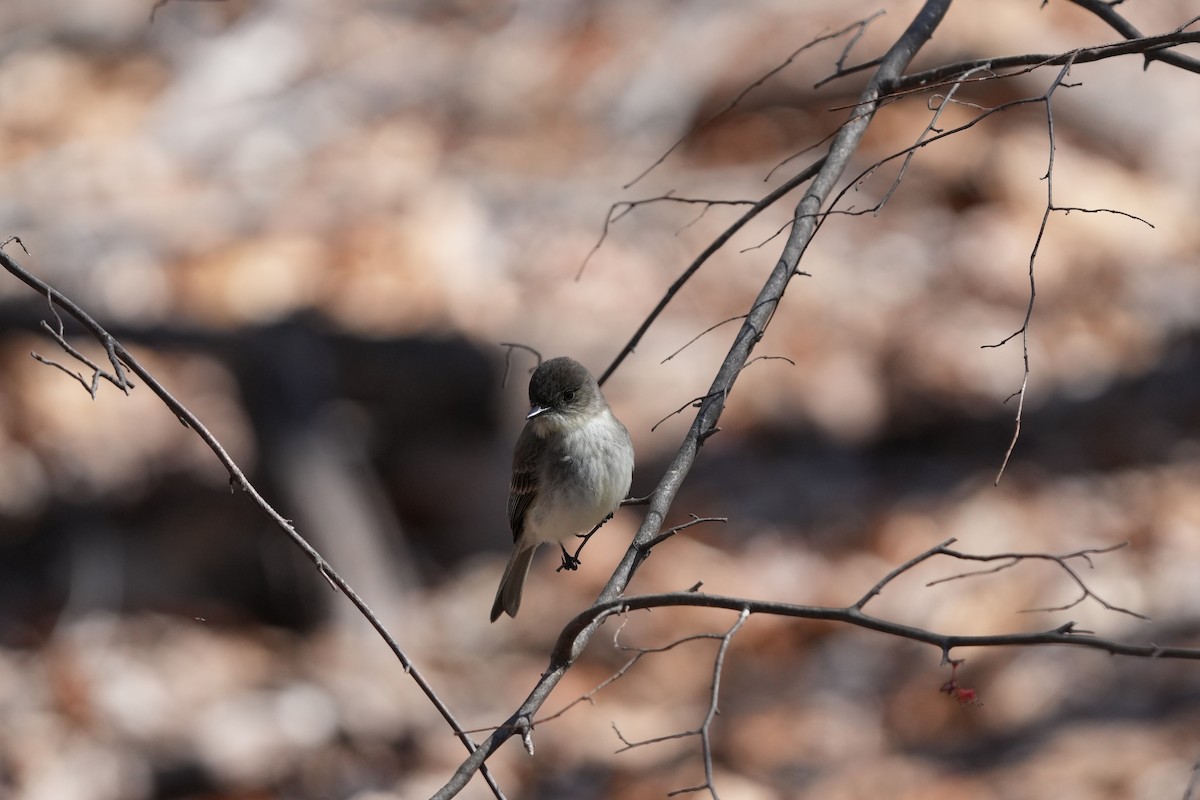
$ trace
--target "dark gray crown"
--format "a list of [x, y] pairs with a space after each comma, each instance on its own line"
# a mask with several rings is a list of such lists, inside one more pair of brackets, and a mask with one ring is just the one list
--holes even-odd
[[531, 405], [559, 411], [569, 408], [587, 406], [595, 396], [599, 396], [598, 386], [586, 368], [578, 362], [568, 357], [558, 357], [543, 362], [532, 375], [529, 386], [529, 398]]

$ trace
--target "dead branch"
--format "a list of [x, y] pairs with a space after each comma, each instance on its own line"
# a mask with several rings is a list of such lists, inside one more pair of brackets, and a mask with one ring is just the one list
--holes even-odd
[[[880, 67], [861, 93], [862, 104], [851, 112], [851, 120], [840, 128], [829, 148], [828, 156], [801, 174], [813, 181], [794, 211], [795, 222], [778, 261], [763, 285], [704, 399], [680, 448], [653, 493], [647, 514], [625, 555], [591, 610], [564, 629], [547, 668], [527, 698], [502, 727], [487, 738], [460, 766], [434, 797], [443, 800], [458, 795], [489, 755], [538, 710], [595, 633], [602, 621], [624, 602], [620, 598], [647, 546], [658, 534], [679, 487], [691, 469], [703, 440], [716, 428], [728, 394], [770, 320], [816, 230], [815, 216], [841, 177], [871, 121], [885, 88], [898, 78], [919, 49], [928, 41], [949, 7], [949, 0], [927, 0], [906, 30], [884, 56]], [[675, 284], [602, 377], [607, 377], [631, 350], [676, 291], [703, 261], [698, 260]], [[732, 227], [705, 252], [712, 253], [733, 235]], [[788, 183], [799, 185], [799, 176]], [[771, 197], [783, 196], [778, 189]]]
[[[295, 528], [290, 521], [281, 515], [257, 490], [214, 435], [185, 405], [171, 394], [130, 352], [77, 304], [29, 272], [0, 246], [0, 264], [11, 274], [47, 298], [51, 304], [64, 310], [87, 330], [104, 347], [114, 371], [103, 376], [127, 393], [133, 385], [126, 376], [126, 369], [137, 375], [182, 423], [196, 432], [227, 470], [231, 484], [245, 492], [314, 564], [325, 579], [348, 598], [387, 644], [408, 674], [470, 752], [474, 751], [476, 745], [443, 701], [375, 613], [353, 588]], [[489, 771], [484, 776], [496, 797], [504, 797]], [[62, 339], [61, 318], [59, 331], [46, 327], [56, 340]], [[94, 397], [91, 387], [79, 375], [72, 375], [80, 380]], [[68, 346], [65, 350], [74, 357], [76, 350]], [[80, 360], [92, 366], [91, 362], [79, 355]], [[72, 374], [60, 365], [51, 364]]]

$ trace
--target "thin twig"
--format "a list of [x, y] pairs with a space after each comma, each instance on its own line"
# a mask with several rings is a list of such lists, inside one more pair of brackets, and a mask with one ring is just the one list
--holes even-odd
[[672, 417], [680, 414], [685, 410], [690, 407], [700, 408], [706, 400], [711, 399], [714, 395], [712, 394], [693, 398], [659, 420], [650, 428], [651, 432], [656, 431], [659, 426]]
[[664, 364], [673, 359], [694, 343], [709, 333], [731, 322], [744, 319], [748, 315], [744, 314], [740, 314], [735, 316], [725, 319], [710, 326], [697, 334], [677, 349], [661, 360], [660, 364]]
[[647, 542], [646, 547], [647, 551], [681, 531], [699, 524], [712, 523], [728, 523], [728, 517], [701, 517], [694, 514], [690, 514], [690, 520], [663, 531]]
[[525, 350], [535, 356], [536, 360], [536, 366], [540, 366], [543, 360], [542, 354], [537, 350], [530, 346], [518, 343], [503, 342], [499, 345], [505, 349], [505, 362], [501, 385], [502, 390], [506, 388], [508, 376], [510, 371], [510, 366], [512, 351], [515, 349]]
[[905, 562], [895, 567], [891, 570], [853, 604], [851, 608], [861, 611], [869, 601], [880, 594], [886, 586], [900, 576], [908, 572], [921, 563], [943, 553], [947, 547], [956, 542], [956, 538], [950, 538], [940, 544], [917, 555]]
[[882, 198], [877, 204], [874, 213], [878, 214], [887, 203], [901, 184], [910, 164], [921, 144], [931, 132], [940, 132], [936, 126], [946, 108], [954, 102], [954, 97], [965, 81], [978, 71], [989, 71], [989, 67], [985, 65], [965, 73], [953, 83], [949, 90], [934, 110], [933, 116], [918, 137], [916, 143], [906, 155], [894, 180]]
[[1068, 216], [1072, 212], [1078, 212], [1090, 214], [1099, 214], [1104, 213], [1122, 216], [1141, 223], [1152, 229], [1157, 228], [1154, 224], [1141, 217], [1128, 212], [1109, 208], [1089, 208], [1069, 206], [1054, 206], [1054, 211], [1062, 212]]
[[739, 231], [763, 211], [798, 187], [807, 182], [820, 172], [825, 162], [823, 156], [769, 193], [713, 240], [670, 286], [630, 339], [597, 380], [602, 386], [629, 354], [633, 352], [646, 333], [672, 300], [697, 271]]
[[1036, 560], [1053, 562], [1070, 577], [1080, 591], [1080, 596], [1073, 601], [1060, 606], [1025, 609], [1021, 613], [1063, 611], [1075, 607], [1090, 598], [1107, 610], [1148, 621], [1149, 617], [1135, 611], [1110, 603], [1092, 590], [1068, 562], [1072, 560], [1081, 560], [1090, 568], [1095, 568], [1090, 556], [1107, 554], [1125, 548], [1130, 544], [1126, 541], [1106, 547], [1096, 548], [1087, 548], [1064, 554], [1036, 553], [1004, 553], [984, 555], [970, 554], [950, 549], [945, 544], [938, 549], [938, 553], [962, 560], [984, 562], [1001, 561], [997, 566], [957, 574], [930, 581], [925, 586], [932, 586], [961, 579], [1002, 572], [1026, 561]]
[[718, 651], [714, 660], [709, 707], [700, 729], [705, 777], [705, 784], [708, 788], [713, 800], [719, 800], [714, 780], [711, 735], [712, 724], [718, 712], [720, 687], [726, 654], [734, 636], [749, 618], [750, 612], [744, 607], [740, 613], [738, 619], [721, 640]]
[[856, 32], [838, 62], [844, 61], [849, 49], [860, 39], [868, 24], [883, 14], [882, 10], [837, 31], [819, 36], [794, 51], [780, 64], [774, 67], [748, 85], [732, 100], [723, 108], [704, 121], [692, 127], [653, 162], [634, 178], [621, 188], [629, 189], [661, 164], [681, 145], [697, 131], [709, 125], [737, 107], [746, 96], [791, 64], [799, 55], [821, 43], [841, 37], [852, 30]]
[[635, 653], [630, 659], [611, 675], [591, 690], [573, 700], [556, 712], [537, 720], [534, 724], [543, 724], [559, 718], [576, 706], [584, 702], [595, 705], [594, 696], [627, 674], [645, 656], [668, 652], [682, 645], [696, 641], [720, 639], [723, 634], [711, 633], [690, 634], [662, 646], [644, 648], [621, 645], [617, 643], [617, 634], [614, 635], [614, 646], [621, 650]]
[[1057, 88], [1064, 86], [1074, 60], [1069, 58], [1043, 96], [1047, 123], [1048, 147], [1049, 152], [1047, 169], [1045, 175], [1047, 202], [1029, 258], [1028, 271], [1029, 295], [1023, 322], [1018, 330], [1022, 344], [1023, 372], [1020, 388], [1012, 396], [1018, 397], [1012, 436], [993, 483], [998, 485], [1010, 460], [1020, 436], [1024, 407], [1030, 375], [1029, 333], [1036, 297], [1035, 264], [1050, 216], [1054, 209], [1053, 190], [1053, 178], [1056, 146], [1052, 97]]
[[599, 238], [586, 255], [580, 265], [575, 280], [580, 280], [590, 261], [607, 240], [612, 225], [636, 209], [644, 205], [668, 202], [687, 204], [699, 204], [704, 206], [700, 215], [683, 227], [690, 227], [713, 206], [725, 205], [732, 206], [753, 206], [758, 201], [696, 198], [676, 196], [672, 190], [657, 196], [630, 201], [616, 201], [609, 208]]
[[749, 609], [742, 609], [736, 622], [723, 634], [706, 634], [677, 641], [673, 645], [699, 638], [711, 638], [720, 641], [713, 662], [713, 675], [710, 687], [708, 708], [702, 722], [697, 728], [634, 741], [627, 739], [613, 722], [612, 727], [623, 746], [616, 751], [620, 753], [636, 748], [684, 738], [700, 737], [705, 777], [704, 783], [668, 792], [668, 796], [707, 790], [714, 800], [720, 800], [714, 781], [711, 735], [712, 724], [719, 711], [720, 687], [726, 653], [734, 635], [740, 630], [750, 616]]

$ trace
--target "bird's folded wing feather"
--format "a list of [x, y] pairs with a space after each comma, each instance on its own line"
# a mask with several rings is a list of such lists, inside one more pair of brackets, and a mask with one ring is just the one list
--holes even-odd
[[508, 517], [514, 541], [518, 541], [524, 526], [525, 516], [537, 493], [538, 488], [537, 481], [538, 456], [542, 442], [527, 427], [520, 436], [514, 450], [512, 475], [508, 505]]

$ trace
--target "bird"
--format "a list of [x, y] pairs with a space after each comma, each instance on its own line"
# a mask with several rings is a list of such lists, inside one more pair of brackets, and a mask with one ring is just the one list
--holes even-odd
[[568, 357], [557, 357], [541, 363], [531, 376], [528, 390], [530, 406], [524, 427], [514, 448], [507, 512], [514, 545], [491, 609], [490, 619], [494, 623], [503, 612], [514, 618], [520, 607], [523, 588], [536, 548], [543, 543], [561, 543], [578, 533], [590, 531], [613, 514], [630, 490], [635, 456], [628, 430], [613, 414], [596, 380], [581, 363]]

